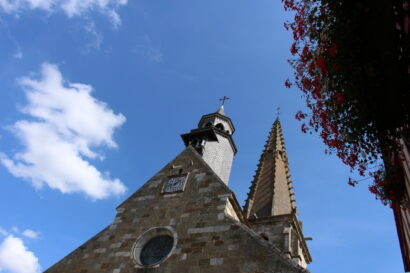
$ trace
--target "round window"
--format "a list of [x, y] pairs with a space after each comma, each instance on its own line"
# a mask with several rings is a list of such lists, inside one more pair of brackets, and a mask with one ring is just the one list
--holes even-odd
[[164, 261], [171, 256], [173, 251], [176, 247], [177, 243], [177, 234], [174, 229], [170, 226], [164, 226], [162, 227], [155, 227], [151, 228], [140, 235], [134, 244], [132, 250], [132, 257], [135, 263], [137, 268], [157, 267], [160, 263]]
[[149, 240], [142, 248], [140, 256], [140, 261], [142, 265], [151, 265], [155, 264], [159, 262], [167, 256], [171, 251], [173, 247], [173, 241], [174, 241], [172, 237], [168, 235], [160, 235]]

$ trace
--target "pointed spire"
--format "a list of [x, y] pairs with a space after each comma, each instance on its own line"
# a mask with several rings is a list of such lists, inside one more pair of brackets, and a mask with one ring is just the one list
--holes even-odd
[[215, 112], [217, 113], [225, 116], [224, 107], [224, 105], [219, 106], [221, 107]]
[[289, 214], [296, 211], [295, 201], [290, 178], [288, 163], [281, 125], [278, 117], [273, 124], [273, 125], [263, 150], [254, 179], [250, 188], [244, 209], [247, 217], [255, 215], [259, 217], [274, 216], [278, 215]]

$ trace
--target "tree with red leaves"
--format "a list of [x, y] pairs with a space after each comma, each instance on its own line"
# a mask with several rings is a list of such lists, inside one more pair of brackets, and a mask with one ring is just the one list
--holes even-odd
[[[402, 1], [381, 1], [377, 2], [368, 0], [347, 1], [337, 0], [282, 0], [285, 9], [294, 13], [293, 22], [285, 22], [285, 28], [292, 31], [294, 41], [291, 46], [290, 51], [293, 57], [289, 62], [294, 70], [294, 84], [303, 92], [310, 114], [298, 112], [295, 117], [303, 122], [301, 128], [303, 132], [318, 132], [323, 141], [328, 147], [327, 152], [336, 154], [352, 171], [356, 170], [360, 176], [370, 176], [374, 180], [368, 189], [386, 205], [400, 198], [401, 190], [399, 180], [400, 146], [397, 140], [404, 136], [409, 136], [410, 112], [410, 100], [408, 54], [397, 50], [400, 41], [396, 31], [397, 25], [393, 8], [397, 8]], [[397, 164], [392, 164], [386, 159], [394, 154]], [[354, 186], [359, 182], [350, 178], [347, 184]], [[285, 86], [290, 88], [293, 84], [287, 79]]]

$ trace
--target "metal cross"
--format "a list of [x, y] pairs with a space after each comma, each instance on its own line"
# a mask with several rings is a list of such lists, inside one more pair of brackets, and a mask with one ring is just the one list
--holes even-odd
[[221, 99], [218, 100], [222, 101], [222, 105], [224, 105], [225, 101], [231, 99], [225, 96]]
[[281, 116], [280, 115], [280, 107], [278, 107], [276, 108], [277, 112], [277, 117]]

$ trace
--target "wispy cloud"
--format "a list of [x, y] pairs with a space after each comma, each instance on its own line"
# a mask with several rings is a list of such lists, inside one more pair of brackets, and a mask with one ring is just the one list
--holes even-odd
[[150, 61], [158, 63], [162, 63], [163, 61], [163, 56], [162, 52], [159, 47], [154, 46], [152, 41], [150, 37], [148, 35], [144, 35], [143, 38], [142, 42], [139, 42], [132, 50], [133, 53], [138, 53], [148, 58]]
[[124, 193], [127, 187], [118, 179], [111, 179], [108, 173], [102, 173], [86, 159], [102, 159], [102, 155], [94, 151], [95, 148], [114, 148], [118, 146], [113, 139], [114, 130], [122, 125], [125, 121], [125, 117], [121, 114], [115, 114], [105, 103], [98, 100], [92, 96], [92, 87], [88, 85], [79, 83], [67, 83], [56, 65], [46, 63], [42, 65], [40, 80], [29, 77], [24, 77], [18, 81], [25, 91], [29, 103], [21, 110], [30, 117], [30, 120], [19, 120], [11, 126], [11, 130], [21, 142], [24, 148], [23, 152], [15, 153], [11, 158], [4, 154], [0, 155], [0, 161], [14, 176], [26, 179], [32, 183], [35, 188], [40, 188], [46, 185], [63, 193], [81, 192], [94, 199], [99, 199]]
[[38, 259], [32, 251], [28, 250], [24, 243], [22, 239], [19, 238], [12, 235], [8, 235], [2, 242], [0, 245], [0, 272], [21, 273], [37, 273], [41, 271]]
[[159, 63], [161, 63], [163, 60], [163, 55], [160, 49], [159, 48], [154, 46], [149, 36], [147, 35], [144, 36], [145, 44], [145, 53], [148, 58], [152, 61]]
[[20, 236], [22, 235], [28, 238], [35, 239], [39, 239], [40, 237], [40, 232], [29, 229], [25, 229], [24, 231], [20, 233], [20, 229], [16, 226], [12, 226], [9, 231], [1, 227], [0, 228], [0, 235], [5, 236], [7, 236], [13, 234], [16, 236]]
[[97, 50], [99, 50], [100, 49], [103, 38], [102, 34], [98, 31], [97, 30], [94, 22], [93, 21], [89, 21], [84, 27], [85, 31], [91, 35], [89, 42], [86, 44], [85, 48], [84, 53], [89, 53], [92, 49]]
[[0, 235], [5, 236], [7, 236], [9, 234], [4, 228], [0, 227]]
[[32, 239], [39, 239], [40, 237], [40, 233], [32, 230], [31, 229], [27, 229], [22, 232], [23, 237], [24, 236]]
[[15, 59], [21, 59], [23, 58], [23, 54], [20, 48], [18, 47], [16, 51], [13, 56]]
[[54, 4], [55, 0], [0, 0], [0, 6], [3, 10], [4, 12], [9, 13], [17, 12], [23, 9], [37, 9], [50, 10], [52, 5]]
[[96, 10], [108, 16], [115, 28], [121, 24], [121, 20], [118, 11], [119, 7], [127, 4], [127, 0], [0, 0], [0, 10], [7, 13], [13, 13], [18, 14], [24, 11], [37, 9], [40, 10], [44, 10], [50, 12], [61, 10], [70, 18], [76, 16], [81, 16], [92, 10]]

